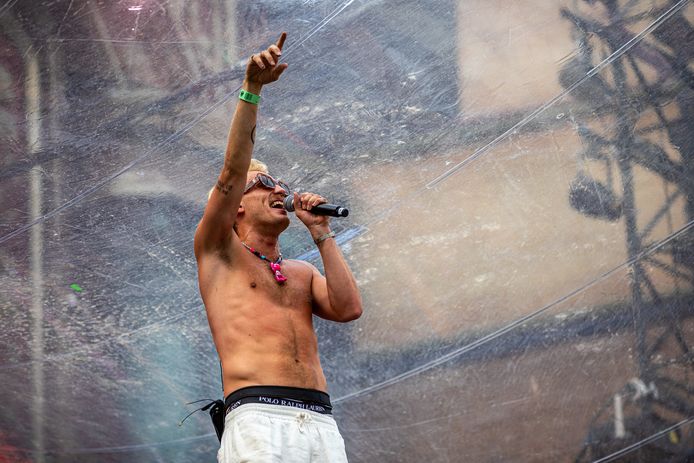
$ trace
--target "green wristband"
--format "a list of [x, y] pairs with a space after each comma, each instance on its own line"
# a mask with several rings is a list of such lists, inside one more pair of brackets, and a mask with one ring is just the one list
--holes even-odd
[[245, 90], [241, 89], [239, 95], [239, 99], [247, 102], [253, 104], [257, 105], [258, 104], [260, 100], [260, 96], [249, 92]]

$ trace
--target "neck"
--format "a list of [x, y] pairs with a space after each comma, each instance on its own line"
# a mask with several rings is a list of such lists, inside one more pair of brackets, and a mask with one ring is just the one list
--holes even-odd
[[244, 235], [239, 236], [242, 242], [249, 246], [254, 248], [269, 258], [277, 258], [280, 254], [278, 235], [271, 235], [261, 234], [250, 230]]

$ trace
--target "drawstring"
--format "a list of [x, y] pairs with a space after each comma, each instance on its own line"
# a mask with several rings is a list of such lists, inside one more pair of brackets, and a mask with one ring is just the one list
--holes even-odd
[[297, 420], [299, 429], [302, 434], [304, 431], [304, 424], [311, 421], [311, 417], [308, 413], [304, 412], [300, 412], [297, 416]]

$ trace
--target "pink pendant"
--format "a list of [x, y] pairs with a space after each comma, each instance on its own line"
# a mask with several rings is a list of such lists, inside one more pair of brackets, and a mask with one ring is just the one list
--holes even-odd
[[281, 272], [281, 268], [279, 264], [271, 262], [270, 267], [274, 274], [276, 281], [281, 284], [287, 281], [287, 278], [283, 276]]

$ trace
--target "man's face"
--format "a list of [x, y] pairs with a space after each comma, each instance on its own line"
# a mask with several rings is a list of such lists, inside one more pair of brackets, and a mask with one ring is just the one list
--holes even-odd
[[[249, 171], [247, 175], [247, 179], [246, 186], [255, 181], [252, 187], [243, 195], [241, 204], [244, 209], [246, 218], [251, 224], [266, 225], [281, 228], [280, 232], [287, 228], [289, 224], [289, 218], [287, 212], [284, 208], [282, 202], [288, 193], [275, 181], [275, 185], [271, 188], [265, 185], [260, 181], [256, 181], [258, 176], [263, 172], [255, 171]], [[269, 174], [264, 174], [273, 179]]]

